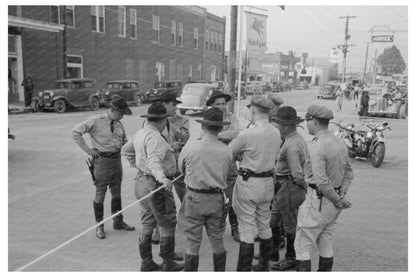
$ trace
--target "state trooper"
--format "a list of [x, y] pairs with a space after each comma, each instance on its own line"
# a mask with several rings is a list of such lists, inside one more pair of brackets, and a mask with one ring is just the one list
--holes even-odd
[[[176, 217], [176, 208], [173, 195], [171, 190], [172, 186], [171, 181], [177, 172], [177, 165], [173, 149], [161, 133], [166, 127], [168, 114], [165, 106], [161, 103], [153, 103], [148, 109], [148, 114], [140, 116], [147, 119], [147, 124], [135, 134], [134, 138], [128, 141], [123, 148], [122, 152], [132, 166], [137, 168], [138, 172], [135, 179], [135, 194], [137, 199], [142, 198], [160, 186], [166, 187], [139, 203], [139, 211], [141, 224], [142, 228], [139, 235], [139, 249], [141, 260], [141, 271], [179, 271], [183, 269], [183, 264], [178, 264], [174, 260]], [[161, 235], [160, 246], [160, 254], [164, 263], [160, 266], [153, 261], [151, 239], [152, 241], [152, 233], [157, 224], [160, 228]]]
[[300, 207], [298, 213], [295, 247], [296, 257], [298, 264], [297, 271], [311, 271], [311, 252], [315, 242], [319, 250], [319, 266], [318, 271], [331, 271], [333, 264], [333, 245], [332, 247], [333, 233], [337, 219], [343, 209], [350, 208], [351, 204], [345, 197], [348, 190], [354, 177], [352, 168], [349, 159], [346, 146], [342, 140], [331, 133], [328, 129], [329, 121], [334, 117], [332, 111], [322, 106], [312, 105], [307, 108], [306, 119], [307, 127], [309, 132], [314, 138], [310, 146], [309, 152], [312, 171], [312, 181], [308, 185], [306, 199]]
[[[111, 191], [111, 213], [114, 214], [122, 210], [121, 193], [121, 188], [123, 172], [120, 151], [122, 147], [127, 141], [125, 130], [123, 125], [120, 121], [124, 115], [131, 115], [132, 113], [125, 100], [119, 97], [113, 99], [110, 103], [110, 108], [105, 114], [95, 115], [74, 127], [72, 131], [72, 136], [74, 140], [87, 154], [91, 155], [94, 166], [93, 172], [94, 184], [96, 190], [93, 205], [95, 219], [97, 223], [103, 220], [104, 214], [104, 201], [107, 189]], [[119, 214], [118, 216], [114, 217], [113, 228], [119, 230], [133, 231], [135, 228], [126, 224], [123, 220], [123, 215]], [[104, 223], [96, 227], [96, 236], [100, 239], [105, 239]], [[83, 137], [87, 132], [91, 138], [92, 148], [87, 145]]]
[[203, 226], [205, 227], [213, 252], [213, 257], [214, 271], [225, 271], [226, 257], [226, 252], [224, 248], [223, 237], [225, 229], [226, 210], [225, 205], [226, 198], [224, 190], [227, 188], [227, 177], [229, 169], [233, 162], [232, 153], [231, 149], [218, 140], [218, 134], [223, 127], [231, 123], [223, 121], [223, 112], [219, 109], [214, 107], [206, 111], [202, 120], [195, 120], [202, 124], [203, 137], [200, 139], [189, 141], [184, 147], [180, 155], [178, 163], [179, 168], [185, 175], [185, 181], [187, 188], [186, 194], [178, 215], [178, 225], [185, 235], [186, 239], [185, 271], [198, 271], [199, 259], [199, 252], [202, 239]]
[[270, 204], [273, 198], [274, 192], [274, 188], [273, 173], [278, 153], [280, 148], [281, 140], [279, 131], [270, 124], [268, 120], [268, 114], [273, 105], [270, 99], [263, 96], [253, 96], [250, 104], [251, 116], [251, 121], [254, 122], [254, 127], [243, 131], [230, 143], [234, 158], [239, 159], [239, 175], [233, 191], [233, 208], [237, 216], [240, 236], [240, 247], [237, 267], [237, 271], [250, 271], [252, 268], [252, 261], [254, 253], [254, 240], [256, 225], [259, 233], [260, 243], [260, 251], [259, 264], [252, 269], [258, 271], [262, 270], [269, 271], [269, 263], [272, 241], [272, 236], [270, 226]]
[[[290, 106], [283, 106], [275, 114], [271, 116], [270, 120], [276, 124], [284, 141], [279, 153], [276, 171], [276, 181], [280, 183], [280, 188], [273, 202], [272, 209], [271, 222], [272, 232], [276, 227], [280, 227], [280, 221], [283, 221], [283, 228], [286, 234], [286, 249], [285, 258], [270, 268], [279, 271], [290, 269], [296, 267], [296, 256], [294, 248], [298, 209], [305, 199], [307, 187], [305, 180], [305, 171], [311, 173], [308, 157], [308, 153], [306, 141], [296, 130], [298, 124], [305, 120], [299, 117], [295, 109]], [[280, 235], [273, 233], [275, 239], [280, 240]], [[279, 246], [279, 241], [273, 242]]]

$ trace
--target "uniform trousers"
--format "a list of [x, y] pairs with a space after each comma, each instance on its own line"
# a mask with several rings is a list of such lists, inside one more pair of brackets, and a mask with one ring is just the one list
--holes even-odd
[[118, 155], [114, 158], [107, 158], [101, 157], [95, 158], [94, 163], [94, 174], [96, 178], [94, 183], [96, 190], [95, 198], [94, 202], [99, 204], [104, 203], [107, 187], [109, 188], [113, 199], [121, 198], [121, 189], [122, 177], [123, 173], [121, 159], [120, 155]]

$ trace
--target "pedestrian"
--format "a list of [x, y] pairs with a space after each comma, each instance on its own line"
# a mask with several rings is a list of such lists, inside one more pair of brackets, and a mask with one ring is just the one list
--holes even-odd
[[[142, 228], [139, 235], [139, 249], [141, 260], [141, 271], [181, 271], [183, 268], [183, 264], [178, 264], [174, 260], [176, 217], [176, 208], [174, 198], [171, 190], [172, 186], [171, 182], [178, 171], [174, 151], [161, 132], [165, 129], [169, 115], [165, 107], [162, 103], [157, 102], [152, 104], [148, 109], [148, 113], [140, 116], [147, 119], [146, 125], [135, 134], [134, 138], [128, 141], [122, 150], [123, 154], [133, 167], [139, 169], [135, 178], [135, 194], [137, 199], [141, 199], [160, 186], [164, 186], [164, 188], [139, 203], [139, 215]], [[151, 240], [153, 231], [157, 224], [160, 229], [160, 254], [163, 260], [162, 265], [158, 265], [153, 261]]]
[[[227, 110], [227, 103], [231, 100], [231, 96], [222, 92], [218, 90], [214, 90], [209, 99], [207, 100], [206, 105], [218, 108], [223, 112], [223, 121], [231, 123], [222, 127], [222, 131], [218, 135], [218, 139], [227, 145], [239, 134], [239, 125], [238, 118], [232, 113]], [[227, 186], [225, 190], [227, 197], [232, 201], [232, 194], [235, 182], [236, 182], [238, 174], [238, 170], [236, 162], [233, 162], [227, 179]], [[228, 215], [229, 221], [231, 228], [231, 234], [236, 242], [240, 242], [238, 228], [238, 223], [237, 218], [234, 211], [230, 206]]]
[[362, 93], [360, 104], [360, 109], [358, 113], [361, 116], [367, 116], [368, 114], [369, 102], [370, 98], [369, 95], [369, 91], [365, 89], [364, 89]]
[[309, 153], [312, 170], [312, 180], [308, 185], [306, 199], [300, 207], [298, 214], [295, 245], [296, 258], [298, 261], [297, 271], [311, 271], [311, 251], [316, 243], [319, 251], [319, 266], [318, 271], [331, 271], [333, 264], [333, 255], [334, 257], [332, 242], [336, 221], [343, 209], [350, 208], [351, 204], [345, 197], [353, 179], [353, 171], [349, 159], [347, 149], [344, 142], [329, 131], [328, 128], [329, 121], [334, 117], [332, 111], [322, 106], [312, 105], [307, 108], [306, 118], [307, 126], [309, 132], [314, 138], [310, 146]]
[[277, 158], [281, 142], [279, 131], [268, 122], [268, 113], [273, 107], [271, 100], [263, 96], [253, 96], [250, 104], [251, 116], [251, 120], [255, 123], [254, 127], [243, 131], [230, 144], [234, 159], [239, 159], [239, 175], [236, 182], [233, 193], [233, 201], [232, 205], [237, 217], [241, 243], [240, 244], [237, 271], [250, 271], [252, 268], [252, 261], [254, 253], [254, 240], [256, 225], [259, 233], [260, 243], [260, 251], [259, 264], [252, 269], [255, 271], [268, 271], [272, 241], [272, 237], [270, 225], [270, 206], [274, 193], [273, 172]]
[[186, 144], [179, 158], [178, 164], [180, 169], [185, 175], [185, 182], [187, 186], [186, 195], [179, 212], [178, 219], [179, 228], [183, 231], [186, 239], [185, 271], [198, 271], [199, 259], [199, 254], [202, 238], [203, 227], [205, 226], [206, 231], [212, 247], [213, 257], [214, 271], [225, 271], [226, 259], [226, 253], [223, 241], [223, 236], [225, 229], [225, 217], [226, 215], [225, 204], [226, 199], [225, 190], [227, 186], [227, 178], [228, 172], [233, 162], [231, 149], [223, 143], [218, 140], [218, 135], [222, 128], [231, 123], [223, 121], [223, 113], [220, 109], [213, 107], [205, 112], [203, 120], [195, 120], [202, 124], [202, 129], [204, 134], [201, 139], [191, 141]]
[[353, 98], [354, 102], [356, 100], [358, 100], [359, 92], [360, 89], [358, 83], [357, 83], [354, 88], [354, 93]]
[[[280, 234], [275, 234], [274, 227], [278, 233], [281, 219], [283, 222], [283, 228], [286, 235], [286, 249], [285, 258], [270, 268], [273, 270], [283, 271], [296, 267], [296, 256], [294, 248], [297, 220], [297, 215], [299, 207], [305, 199], [307, 185], [305, 181], [306, 174], [311, 172], [310, 165], [308, 159], [308, 153], [306, 141], [296, 130], [298, 124], [305, 120], [297, 116], [296, 110], [290, 106], [284, 106], [279, 109], [275, 115], [270, 118], [271, 121], [276, 123], [282, 137], [283, 143], [279, 153], [276, 171], [276, 181], [280, 184], [280, 188], [273, 202], [271, 217], [271, 225], [273, 237], [273, 244], [278, 246], [281, 243], [274, 238], [280, 239]], [[277, 255], [279, 254], [277, 246]]]
[[32, 75], [29, 73], [25, 79], [23, 81], [21, 85], [24, 87], [24, 91], [25, 107], [29, 107], [31, 104], [34, 88], [34, 83], [32, 79]]
[[337, 106], [337, 111], [341, 111], [342, 110], [342, 106], [343, 98], [344, 93], [340, 86], [339, 85], [336, 89], [336, 93], [335, 94]]
[[[110, 108], [105, 114], [95, 115], [74, 127], [72, 131], [72, 136], [74, 140], [91, 158], [94, 166], [93, 175], [95, 178], [94, 185], [96, 189], [95, 197], [93, 204], [96, 223], [103, 221], [104, 211], [104, 201], [106, 193], [108, 187], [111, 193], [111, 213], [114, 214], [122, 209], [121, 193], [122, 175], [123, 175], [120, 151], [122, 147], [127, 141], [125, 130], [123, 125], [120, 121], [124, 115], [131, 115], [132, 113], [123, 97], [110, 101]], [[132, 231], [136, 229], [123, 221], [123, 215], [120, 214], [114, 217], [113, 226], [114, 230], [121, 230]], [[96, 229], [96, 236], [101, 239], [105, 238], [104, 224], [100, 224]], [[87, 132], [90, 136], [92, 148], [87, 145], [83, 137]]]

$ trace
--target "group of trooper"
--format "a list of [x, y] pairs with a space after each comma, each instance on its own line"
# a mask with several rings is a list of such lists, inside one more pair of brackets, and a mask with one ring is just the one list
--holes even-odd
[[[231, 100], [231, 96], [215, 89], [205, 104], [212, 107], [204, 112], [203, 119], [195, 119], [201, 126], [201, 134], [196, 135], [197, 139], [190, 139], [190, 127], [188, 119], [176, 113], [176, 105], [180, 102], [174, 93], [164, 92], [148, 109], [147, 114], [141, 115], [145, 120], [143, 127], [128, 141], [121, 121], [124, 114], [131, 115], [131, 111], [124, 99], [116, 98], [111, 101], [110, 108], [105, 114], [93, 116], [73, 129], [72, 135], [76, 143], [93, 158], [96, 195], [93, 205], [96, 222], [102, 222], [104, 213], [103, 202], [108, 186], [112, 195], [111, 210], [113, 214], [121, 210], [122, 155], [137, 172], [135, 179], [135, 196], [139, 200], [161, 186], [157, 192], [139, 203], [141, 228], [139, 236], [140, 271], [198, 271], [199, 253], [204, 225], [213, 251], [213, 271], [226, 271], [226, 252], [223, 241], [227, 212], [233, 236], [240, 244], [236, 271], [262, 271], [295, 269], [299, 271], [311, 271], [311, 253], [315, 244], [319, 250], [319, 271], [332, 271], [333, 255], [332, 237], [337, 218], [343, 209], [352, 207], [345, 196], [354, 177], [345, 144], [328, 130], [328, 123], [334, 116], [331, 110], [322, 106], [312, 105], [308, 107], [305, 119], [299, 117], [293, 107], [280, 105], [284, 102], [278, 95], [253, 96], [250, 103], [250, 125], [242, 131], [239, 127], [239, 120], [227, 110], [227, 103]], [[186, 237], [186, 249], [185, 258], [175, 252], [175, 231], [177, 225]], [[160, 255], [163, 260], [161, 266], [152, 259], [152, 235], [160, 231]], [[299, 124], [305, 120], [309, 134], [314, 137], [308, 149], [306, 141], [297, 131]], [[125, 223], [121, 214], [114, 218], [113, 228], [130, 231], [135, 229]], [[258, 264], [252, 265], [254, 254], [254, 241], [257, 236], [259, 240]], [[286, 251], [284, 259], [279, 259], [279, 247], [286, 236]], [[105, 238], [104, 225], [100, 224], [96, 230], [96, 237]], [[181, 203], [177, 214], [172, 184]], [[90, 135], [92, 148], [86, 144], [82, 136], [86, 133]], [[269, 260], [278, 262], [270, 267]]]

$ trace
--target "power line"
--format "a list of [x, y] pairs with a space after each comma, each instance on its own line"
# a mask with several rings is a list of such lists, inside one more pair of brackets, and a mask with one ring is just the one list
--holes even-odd
[[400, 17], [400, 19], [406, 22], [408, 22], [408, 20], [407, 19], [403, 19], [403, 16], [398, 13], [389, 6], [387, 6], [389, 10], [393, 12], [393, 13], [399, 17]]
[[331, 35], [324, 31], [315, 24], [298, 6], [295, 6], [304, 16], [306, 19], [320, 31], [324, 34], [331, 38], [331, 39], [335, 39], [337, 40], [339, 39]]

